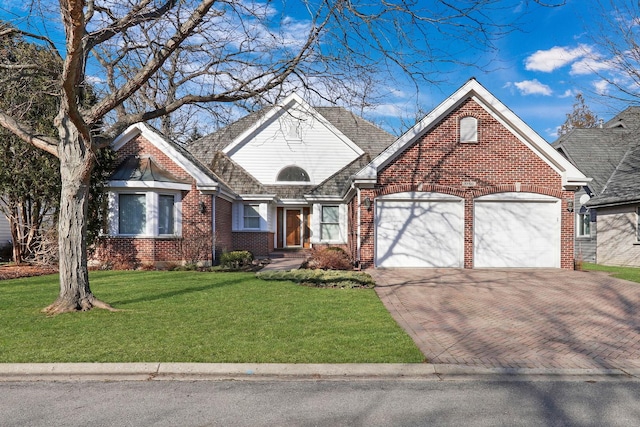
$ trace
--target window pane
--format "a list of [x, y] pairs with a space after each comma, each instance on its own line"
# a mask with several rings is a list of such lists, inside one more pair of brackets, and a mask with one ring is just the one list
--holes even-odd
[[132, 235], [145, 234], [146, 228], [146, 196], [143, 194], [119, 194], [119, 234], [130, 234]]
[[473, 117], [465, 117], [460, 120], [460, 142], [477, 142], [478, 138], [477, 137], [477, 120]]
[[578, 236], [589, 236], [590, 234], [590, 215], [587, 213], [580, 213], [582, 214], [578, 214], [577, 221], [578, 219]]
[[339, 224], [321, 224], [321, 240], [328, 241], [333, 241], [340, 240]]
[[321, 231], [321, 240], [327, 241], [331, 241], [340, 240], [339, 212], [339, 206], [322, 206]]
[[256, 229], [260, 229], [260, 224], [259, 205], [244, 205], [244, 228]]
[[325, 223], [339, 223], [339, 210], [338, 206], [323, 206], [322, 209], [322, 222]]
[[295, 166], [290, 166], [285, 168], [279, 173], [277, 177], [277, 181], [308, 182], [311, 180], [305, 170], [299, 167]]
[[158, 228], [158, 234], [174, 234], [174, 195], [159, 195], [159, 205]]

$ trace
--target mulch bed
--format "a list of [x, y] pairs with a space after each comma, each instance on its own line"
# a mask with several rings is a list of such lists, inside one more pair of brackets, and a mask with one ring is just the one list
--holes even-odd
[[14, 279], [17, 278], [37, 276], [41, 275], [57, 273], [57, 268], [47, 266], [27, 265], [28, 264], [22, 265], [8, 264], [6, 265], [0, 266], [0, 280]]

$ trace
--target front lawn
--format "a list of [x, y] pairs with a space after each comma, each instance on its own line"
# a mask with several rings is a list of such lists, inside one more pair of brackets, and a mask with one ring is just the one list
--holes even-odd
[[91, 286], [96, 296], [122, 311], [116, 312], [100, 310], [47, 317], [39, 311], [53, 301], [58, 293], [57, 275], [0, 281], [0, 362], [229, 362], [278, 363], [406, 363], [421, 362], [425, 359], [413, 342], [388, 314], [372, 289], [325, 289], [301, 286], [285, 281], [262, 281], [247, 273], [158, 272], [154, 271], [106, 271], [91, 273]]
[[584, 263], [582, 269], [589, 271], [602, 271], [610, 273], [614, 277], [626, 280], [640, 283], [640, 268], [632, 267], [604, 266], [604, 265]]

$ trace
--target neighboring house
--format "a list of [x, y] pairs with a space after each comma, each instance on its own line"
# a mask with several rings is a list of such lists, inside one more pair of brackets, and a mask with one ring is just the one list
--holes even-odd
[[200, 262], [214, 262], [220, 251], [245, 249], [262, 258], [277, 250], [337, 245], [347, 249], [360, 267], [550, 267], [573, 268], [574, 192], [588, 184], [588, 179], [473, 78], [397, 140], [367, 121], [339, 107], [312, 107], [294, 94], [280, 104], [249, 115], [211, 135], [189, 144], [186, 150], [143, 124], [132, 126], [113, 143], [121, 161], [110, 182], [110, 214], [108, 232], [99, 244], [96, 259], [134, 258], [142, 263], [190, 261], [198, 254]]
[[0, 212], [0, 249], [1, 249], [7, 246], [10, 246], [11, 242], [11, 236], [9, 222], [7, 218], [2, 214]]
[[574, 216], [570, 211], [575, 191], [588, 183], [586, 177], [474, 79], [471, 79], [400, 138], [353, 178], [358, 194], [351, 204], [356, 206], [352, 220], [356, 230], [357, 253], [363, 266], [392, 267], [558, 267], [570, 269], [574, 268], [573, 245]]
[[640, 140], [637, 135], [640, 130], [640, 107], [629, 107], [599, 128], [575, 129], [561, 138], [552, 145], [582, 171], [586, 175], [594, 179], [576, 195], [576, 258], [607, 265], [621, 265], [640, 266], [639, 208], [640, 204]]
[[188, 145], [187, 149], [238, 194], [232, 206], [232, 241], [228, 249], [246, 249], [258, 256], [266, 256], [275, 250], [295, 248], [308, 248], [321, 245], [339, 245], [347, 248], [351, 239], [348, 218], [347, 205], [352, 195], [350, 177], [364, 166], [395, 140], [393, 136], [345, 109], [340, 107], [312, 107], [295, 94], [287, 98], [279, 105], [256, 112], [216, 132]]

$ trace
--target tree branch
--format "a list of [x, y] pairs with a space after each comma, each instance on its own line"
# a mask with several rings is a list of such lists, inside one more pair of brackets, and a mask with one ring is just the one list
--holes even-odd
[[58, 155], [58, 141], [52, 138], [43, 135], [39, 135], [34, 129], [23, 123], [17, 121], [10, 116], [1, 111], [0, 112], [0, 126], [5, 128], [24, 141], [57, 157]]

